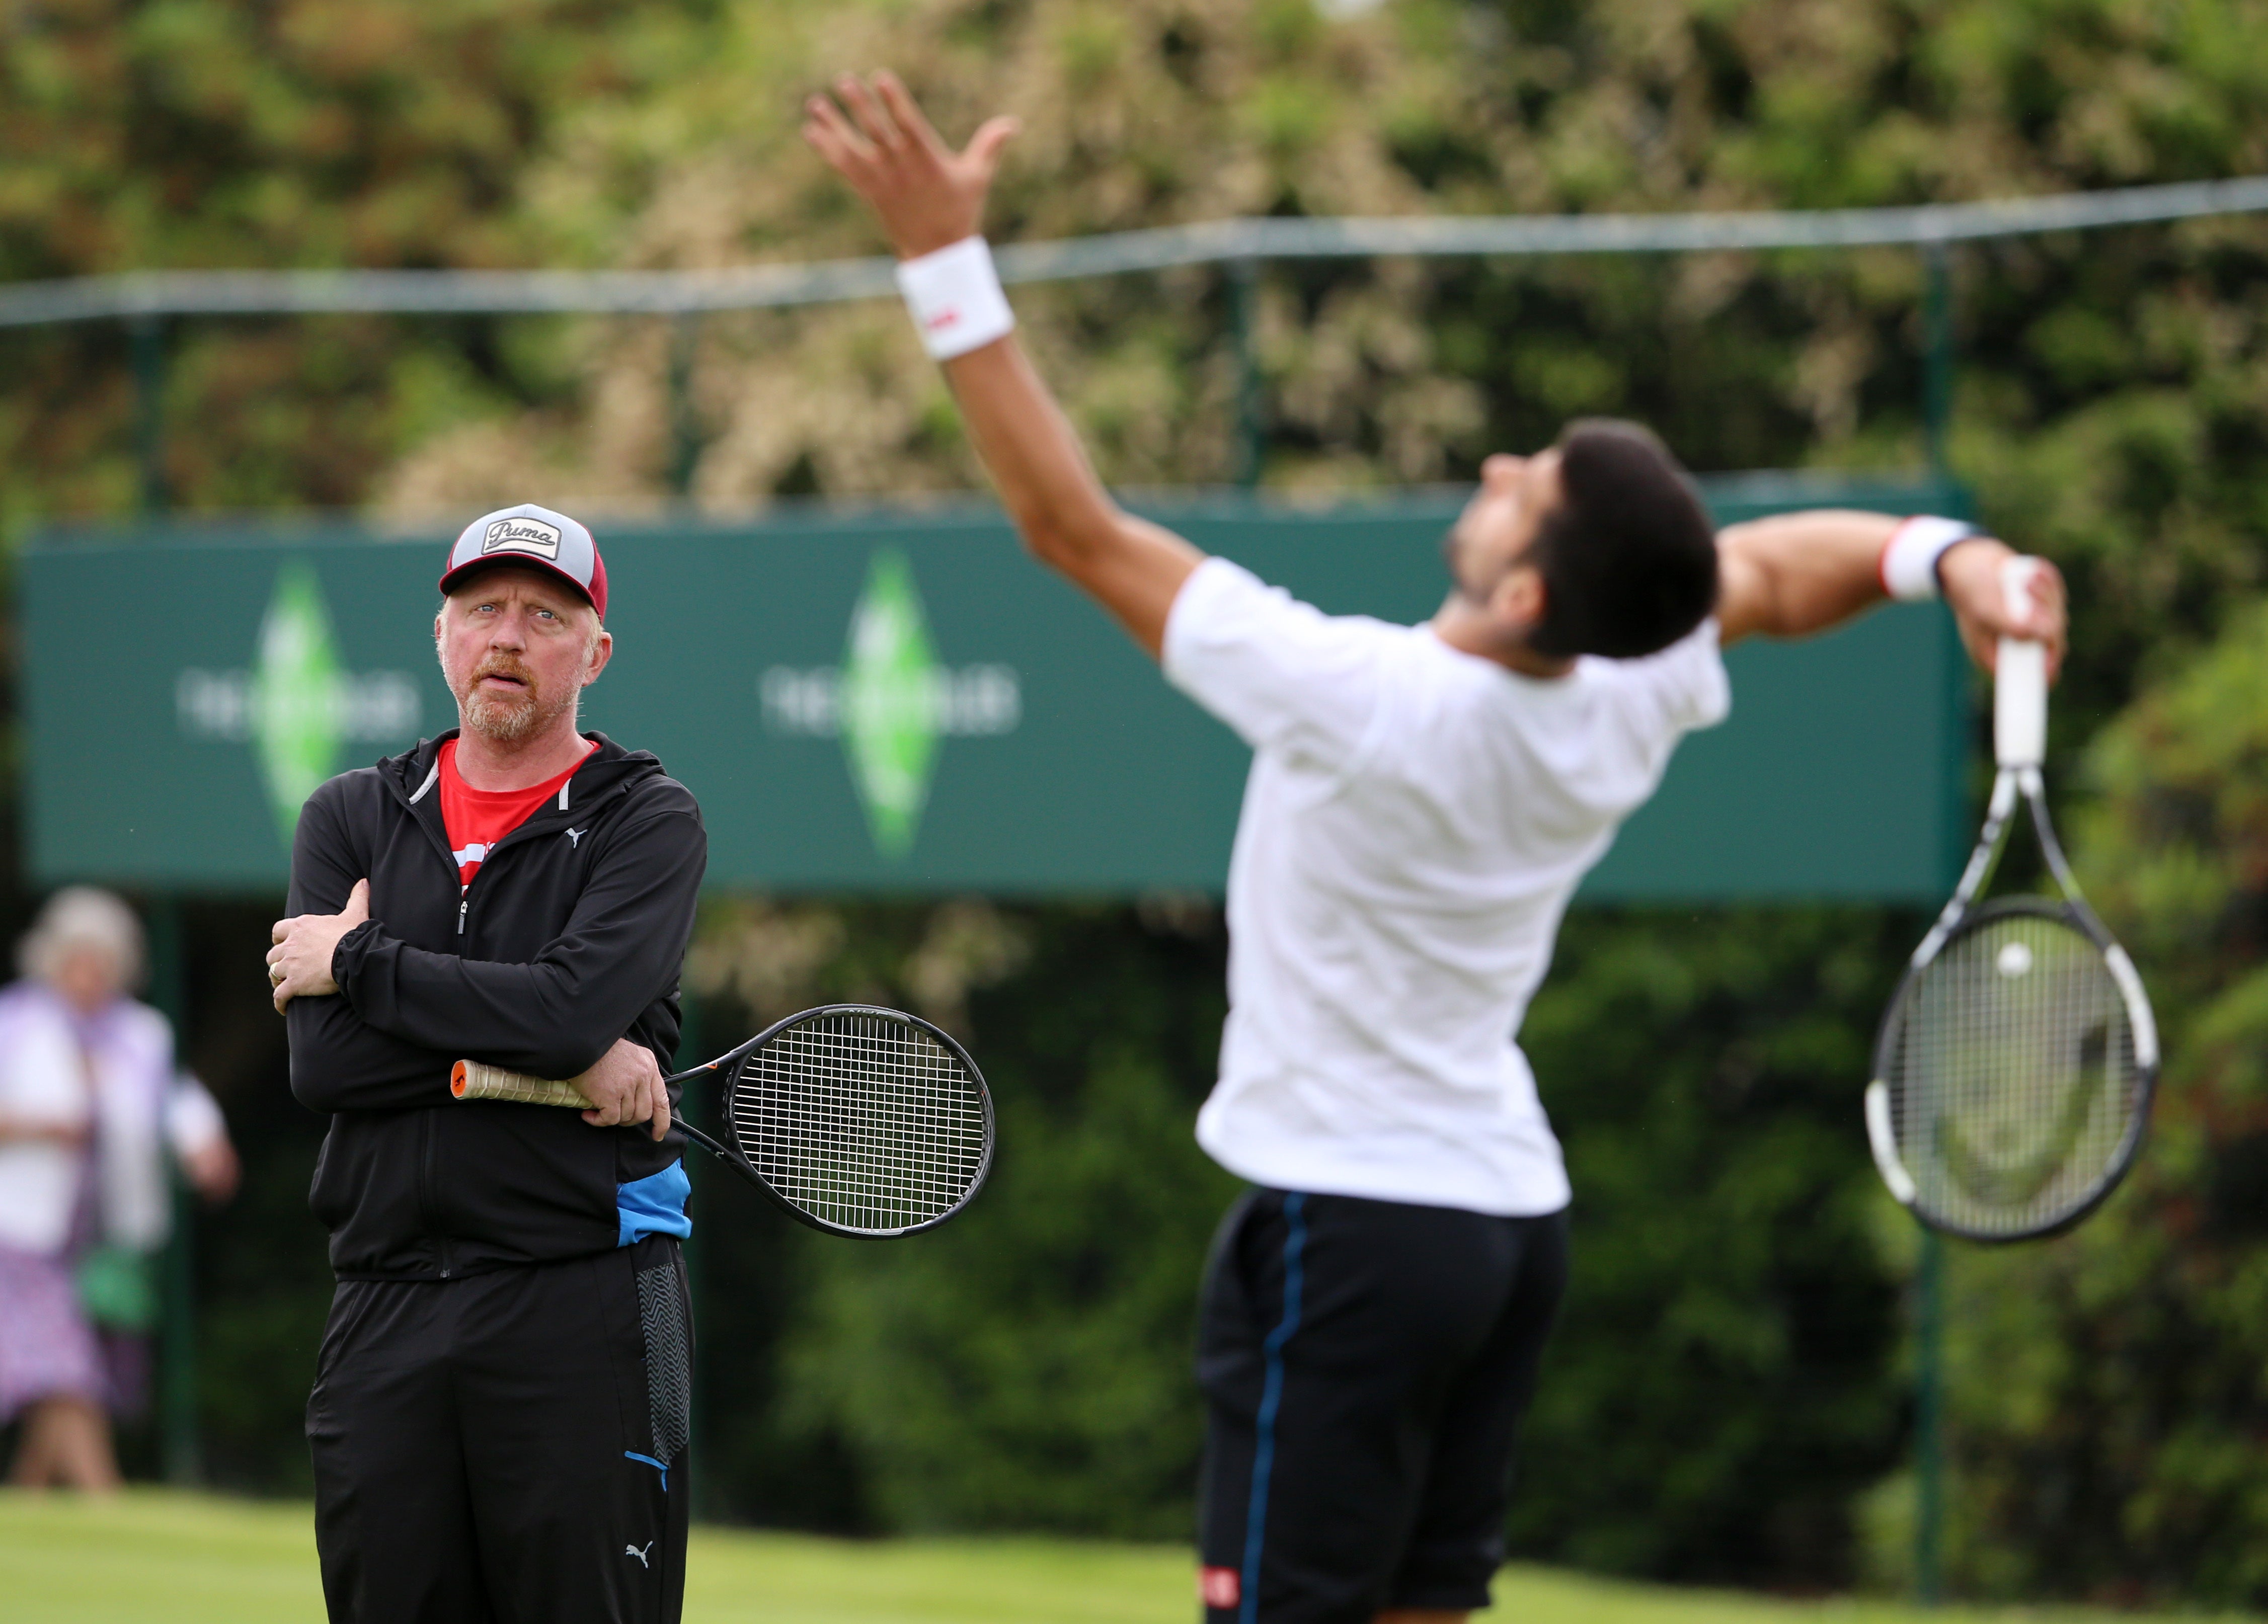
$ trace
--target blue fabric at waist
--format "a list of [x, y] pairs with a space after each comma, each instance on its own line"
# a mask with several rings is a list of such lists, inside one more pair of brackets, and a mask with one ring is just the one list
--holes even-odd
[[658, 1173], [618, 1186], [619, 1246], [627, 1246], [648, 1235], [661, 1234], [687, 1238], [692, 1228], [687, 1207], [690, 1193], [690, 1181], [680, 1159]]

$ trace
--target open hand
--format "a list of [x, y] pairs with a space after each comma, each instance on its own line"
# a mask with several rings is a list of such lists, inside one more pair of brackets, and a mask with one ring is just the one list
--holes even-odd
[[834, 87], [842, 105], [823, 93], [806, 99], [804, 137], [873, 208], [901, 260], [920, 257], [979, 232], [984, 202], [1002, 149], [1019, 127], [1013, 118], [996, 117], [983, 124], [962, 151], [955, 152], [939, 138], [901, 82], [891, 73], [880, 72], [869, 84], [850, 74], [839, 77]]
[[336, 915], [302, 915], [277, 922], [270, 930], [273, 945], [266, 957], [274, 1006], [281, 1014], [294, 996], [336, 994], [339, 989], [330, 972], [335, 951], [344, 935], [370, 918], [370, 885], [366, 878], [357, 882], [342, 911]]
[[581, 1114], [586, 1124], [602, 1127], [646, 1123], [655, 1142], [665, 1138], [671, 1122], [670, 1099], [655, 1056], [650, 1049], [626, 1038], [617, 1040], [594, 1066], [571, 1081], [593, 1106]]
[[2013, 550], [1992, 538], [1979, 537], [1956, 543], [1940, 556], [1938, 571], [1946, 600], [1954, 612], [1964, 644], [1978, 665], [1990, 672], [1997, 668], [1998, 641], [2005, 637], [2042, 642], [2048, 645], [2048, 672], [2051, 681], [2057, 673], [2066, 646], [2066, 590], [2059, 571], [2049, 561], [2035, 558], [2023, 614], [2012, 615], [2001, 583], [2001, 565], [2014, 555]]

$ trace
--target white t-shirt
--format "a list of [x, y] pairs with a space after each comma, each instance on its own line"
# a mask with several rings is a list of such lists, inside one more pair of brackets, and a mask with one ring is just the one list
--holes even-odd
[[1731, 700], [1712, 621], [1660, 654], [1633, 661], [1581, 658], [1564, 679], [1534, 680], [1449, 648], [1428, 628], [1324, 614], [1216, 557], [1192, 574], [1171, 607], [1162, 650], [1166, 674], [1256, 749], [1228, 874], [1229, 1004], [1217, 1084], [1197, 1121], [1199, 1143], [1229, 1171], [1261, 1185], [1520, 1216], [1557, 1211], [1570, 1197], [1563, 1162], [1515, 1034], [1548, 966], [1560, 916], [1580, 878], [1607, 851], [1619, 822], [1652, 795], [1681, 736], [1723, 719]]

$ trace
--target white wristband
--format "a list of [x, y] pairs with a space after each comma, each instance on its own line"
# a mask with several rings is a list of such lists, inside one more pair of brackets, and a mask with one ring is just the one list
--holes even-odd
[[1904, 520], [1895, 531], [1880, 556], [1879, 571], [1882, 585], [1892, 599], [1908, 601], [1930, 600], [1940, 596], [1937, 564], [1943, 553], [1955, 545], [1978, 533], [1973, 525], [1943, 517], [1918, 516]]
[[932, 358], [942, 361], [961, 355], [1008, 334], [1015, 325], [984, 238], [972, 235], [941, 249], [896, 265], [895, 278], [924, 344]]

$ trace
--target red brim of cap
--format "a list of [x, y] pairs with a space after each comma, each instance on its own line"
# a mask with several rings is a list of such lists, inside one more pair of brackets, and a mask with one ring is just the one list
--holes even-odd
[[534, 570], [552, 575], [571, 587], [593, 605], [603, 622], [606, 612], [607, 577], [602, 557], [596, 556], [594, 548], [594, 567], [593, 584], [587, 588], [571, 574], [541, 558], [520, 553], [476, 558], [446, 571], [438, 583], [438, 590], [446, 596], [453, 584], [483, 570], [509, 566]]

